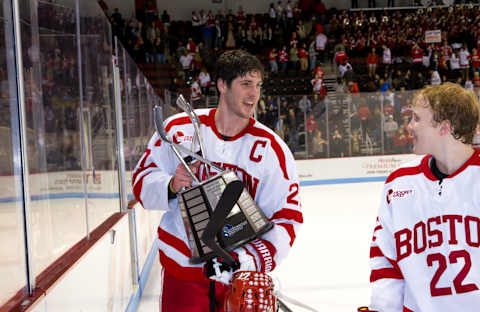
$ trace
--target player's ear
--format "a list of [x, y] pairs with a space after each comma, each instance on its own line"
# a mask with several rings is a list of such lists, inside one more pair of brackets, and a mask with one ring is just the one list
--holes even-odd
[[446, 120], [445, 120], [440, 123], [440, 134], [442, 135], [446, 135], [450, 133], [452, 133], [452, 127], [450, 121]]
[[227, 87], [227, 82], [222, 79], [217, 79], [217, 87], [220, 93], [224, 93], [226, 91]]

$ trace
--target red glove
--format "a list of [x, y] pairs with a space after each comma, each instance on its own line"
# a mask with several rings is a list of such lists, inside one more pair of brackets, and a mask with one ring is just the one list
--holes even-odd
[[276, 299], [274, 295], [274, 286], [271, 277], [265, 273], [249, 271], [239, 271], [233, 274], [231, 283], [227, 292], [224, 308], [226, 312], [273, 312], [277, 311], [277, 306]]

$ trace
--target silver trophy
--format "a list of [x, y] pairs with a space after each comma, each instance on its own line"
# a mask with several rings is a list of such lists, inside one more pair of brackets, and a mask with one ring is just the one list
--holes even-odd
[[[199, 263], [220, 256], [228, 262], [235, 262], [227, 252], [239, 247], [255, 239], [272, 228], [273, 224], [266, 218], [263, 212], [256, 204], [234, 172], [221, 167], [206, 158], [206, 153], [200, 131], [200, 121], [189, 103], [180, 95], [177, 100], [177, 105], [183, 109], [191, 119], [195, 132], [191, 150], [173, 142], [167, 135], [163, 125], [163, 112], [160, 106], [154, 107], [154, 115], [157, 132], [164, 142], [168, 143], [180, 161], [184, 165], [194, 182], [193, 186], [183, 190], [177, 194], [184, 224], [192, 253], [191, 263]], [[220, 172], [213, 177], [207, 176], [207, 180], [201, 182], [189, 168], [187, 157], [203, 162], [206, 166], [212, 166]], [[202, 157], [195, 151], [198, 143]], [[183, 158], [182, 153], [188, 156]]]

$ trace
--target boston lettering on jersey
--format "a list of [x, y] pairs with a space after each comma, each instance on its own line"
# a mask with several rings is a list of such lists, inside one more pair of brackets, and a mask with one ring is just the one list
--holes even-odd
[[[480, 245], [480, 218], [474, 216], [450, 215], [443, 215], [430, 218], [425, 222], [421, 221], [415, 224], [412, 229], [406, 228], [400, 230], [394, 233], [396, 246], [397, 258], [397, 262], [411, 255], [412, 253], [419, 254], [428, 249], [440, 246], [445, 243], [452, 245], [458, 244], [458, 238], [464, 233], [457, 233], [457, 224], [463, 224], [459, 227], [460, 231], [464, 231], [465, 243], [469, 246], [478, 248]], [[440, 227], [443, 223], [447, 225], [445, 233], [441, 231]]]
[[[238, 177], [243, 183], [252, 197], [255, 198], [259, 181], [258, 177], [254, 177], [245, 170], [235, 165], [226, 163], [214, 162], [217, 165], [228, 170], [230, 170], [236, 173]], [[205, 166], [202, 165], [199, 170], [200, 170], [199, 176], [202, 181], [207, 179], [206, 170]], [[218, 172], [214, 169], [210, 167], [209, 174], [211, 176], [215, 176]]]

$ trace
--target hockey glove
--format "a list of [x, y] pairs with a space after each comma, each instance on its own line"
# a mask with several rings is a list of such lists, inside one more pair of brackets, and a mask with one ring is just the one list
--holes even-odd
[[246, 252], [243, 248], [239, 248], [234, 251], [230, 252], [230, 254], [236, 261], [237, 265], [233, 267], [228, 264], [220, 258], [214, 258], [206, 262], [204, 270], [207, 277], [210, 279], [218, 281], [228, 285], [230, 282], [233, 274], [238, 271], [256, 271], [256, 266], [254, 258], [246, 253]]

